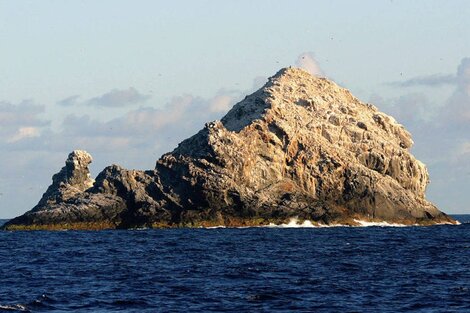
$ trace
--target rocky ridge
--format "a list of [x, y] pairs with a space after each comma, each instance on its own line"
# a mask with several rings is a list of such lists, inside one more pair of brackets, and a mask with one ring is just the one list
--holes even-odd
[[429, 225], [456, 222], [425, 199], [425, 191], [429, 178], [426, 167], [409, 152], [413, 142], [409, 133], [391, 117], [381, 112], [373, 105], [361, 102], [347, 90], [324, 78], [317, 78], [299, 68], [285, 68], [269, 79], [266, 85], [234, 106], [221, 121], [207, 123], [204, 129], [180, 143], [175, 150], [162, 156], [157, 162], [154, 170], [145, 171], [129, 170], [113, 165], [106, 168], [92, 181], [87, 167], [92, 158], [84, 151], [75, 151], [70, 154], [65, 167], [53, 177], [53, 182], [37, 205], [30, 211], [6, 224], [5, 229], [101, 229], [106, 228], [204, 226], [224, 225], [233, 226], [279, 224], [296, 217], [299, 221], [308, 220], [318, 224], [336, 224], [357, 225], [359, 221], [384, 221], [392, 223]]

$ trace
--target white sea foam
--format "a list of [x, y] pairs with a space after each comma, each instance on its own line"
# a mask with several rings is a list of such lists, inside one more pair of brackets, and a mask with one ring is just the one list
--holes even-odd
[[135, 228], [131, 228], [128, 230], [137, 231], [143, 231], [151, 229], [148, 227], [137, 227]]
[[445, 222], [434, 224], [437, 225], [461, 225], [461, 222], [457, 220], [456, 219], [456, 223]]
[[358, 225], [331, 224], [328, 225], [324, 224], [313, 224], [310, 220], [306, 220], [300, 223], [297, 218], [292, 218], [287, 224], [283, 224], [277, 225], [271, 223], [266, 227], [290, 228], [320, 228], [343, 227], [368, 227], [372, 226], [387, 227], [397, 227], [418, 226], [416, 225], [408, 225], [384, 222], [370, 222], [359, 220], [354, 220]]
[[[291, 218], [287, 223], [277, 224], [271, 223], [267, 225], [253, 226], [249, 226], [229, 227], [221, 225], [220, 226], [202, 227], [208, 229], [233, 228], [243, 229], [246, 228], [259, 228], [257, 227], [266, 228], [321, 228], [344, 227], [410, 227], [421, 226], [418, 224], [414, 224], [410, 225], [395, 223], [389, 223], [384, 221], [380, 222], [373, 222], [355, 219], [354, 218], [354, 222], [358, 225], [332, 224], [325, 224], [315, 223], [315, 224], [308, 220], [305, 220], [301, 223], [298, 218]], [[458, 221], [454, 224], [448, 222], [438, 223], [434, 225], [458, 225], [462, 224]]]
[[227, 228], [226, 226], [220, 225], [218, 226], [203, 227], [200, 228], [209, 229], [214, 229]]
[[317, 224], [319, 225], [315, 227], [323, 228], [327, 228], [342, 227], [351, 227], [351, 225], [339, 224]]
[[20, 304], [10, 305], [1, 305], [0, 303], [0, 310], [11, 311], [18, 311], [22, 312], [29, 311], [26, 307]]
[[265, 227], [278, 228], [307, 228], [320, 227], [317, 225], [312, 224], [312, 222], [308, 220], [304, 220], [301, 224], [297, 218], [291, 218], [287, 224], [286, 223], [278, 225], [271, 223]]
[[373, 226], [378, 227], [401, 227], [416, 226], [420, 226], [417, 224], [409, 225], [394, 223], [389, 223], [384, 221], [380, 222], [371, 222], [360, 220], [354, 219], [354, 221], [360, 225], [357, 226], [364, 227], [369, 227]]

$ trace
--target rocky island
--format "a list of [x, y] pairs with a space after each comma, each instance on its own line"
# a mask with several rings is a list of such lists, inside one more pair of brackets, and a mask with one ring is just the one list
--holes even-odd
[[252, 226], [286, 223], [291, 219], [325, 225], [358, 225], [361, 221], [427, 225], [456, 222], [425, 199], [425, 191], [429, 178], [425, 165], [414, 157], [409, 150], [413, 143], [410, 134], [393, 118], [381, 112], [373, 105], [361, 102], [347, 90], [324, 78], [317, 78], [303, 70], [295, 68], [283, 68], [261, 88], [237, 104], [219, 121], [207, 123], [198, 133], [180, 143], [177, 148], [161, 157], [152, 171], [129, 170], [116, 165], [107, 166], [93, 181], [87, 168], [93, 158], [85, 151], [76, 150], [69, 155], [65, 165], [53, 178], [53, 182], [33, 209], [5, 224], [2, 228], [11, 230], [54, 229], [105, 229], [149, 227]]

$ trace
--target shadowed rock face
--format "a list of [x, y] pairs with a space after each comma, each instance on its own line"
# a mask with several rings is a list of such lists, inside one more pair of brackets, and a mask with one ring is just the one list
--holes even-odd
[[234, 106], [222, 120], [209, 123], [197, 134], [181, 142], [175, 150], [162, 156], [153, 171], [127, 170], [115, 165], [105, 168], [92, 184], [87, 167], [92, 159], [86, 152], [76, 151], [69, 155], [64, 168], [53, 177], [53, 183], [35, 208], [5, 225], [8, 229], [115, 228], [227, 225], [231, 226], [282, 223], [293, 217], [323, 224], [357, 224], [355, 220], [378, 221], [409, 224], [455, 223], [452, 219], [440, 211], [424, 197], [429, 178], [425, 166], [410, 154], [409, 149], [413, 143], [410, 134], [391, 117], [378, 111], [373, 105], [362, 103], [347, 90], [326, 79], [317, 78], [300, 69], [285, 68], [272, 77], [265, 86]]

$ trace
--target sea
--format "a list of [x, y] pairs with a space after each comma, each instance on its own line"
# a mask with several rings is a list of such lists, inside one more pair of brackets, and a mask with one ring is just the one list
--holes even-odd
[[0, 231], [0, 312], [470, 312], [470, 215], [455, 216], [462, 224], [457, 226], [445, 225], [426, 227], [390, 227], [385, 225], [365, 227], [277, 227], [252, 228], [172, 229], [146, 229], [99, 231], [41, 231], [23, 232]]

